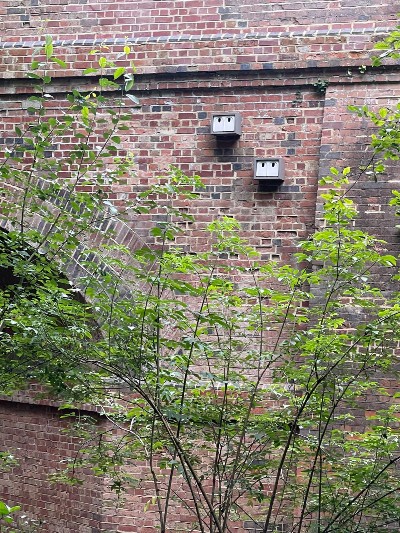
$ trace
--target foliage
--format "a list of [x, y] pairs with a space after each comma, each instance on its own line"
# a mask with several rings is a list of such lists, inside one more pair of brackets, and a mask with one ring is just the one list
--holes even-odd
[[316, 92], [321, 94], [325, 94], [328, 86], [329, 85], [329, 81], [324, 79], [319, 79], [314, 83], [312, 84]]
[[14, 519], [10, 516], [14, 513], [19, 510], [20, 510], [20, 507], [16, 506], [12, 507], [7, 506], [4, 502], [0, 502], [0, 520], [1, 520], [7, 523], [12, 523]]
[[[43, 523], [41, 520], [36, 520], [30, 519], [25, 515], [21, 516], [18, 512], [20, 511], [20, 506], [16, 506], [10, 507], [0, 500], [0, 531], [3, 533], [36, 533]], [[15, 515], [19, 514], [19, 516]]]
[[[34, 520], [27, 517], [27, 516], [20, 513], [21, 507], [19, 506], [10, 506], [0, 500], [0, 531], [3, 533], [35, 533], [43, 523], [42, 521]], [[14, 464], [14, 459], [12, 459], [12, 464]]]
[[372, 57], [372, 65], [376, 67], [381, 66], [384, 60], [389, 59], [393, 59], [395, 60], [400, 58], [400, 25], [397, 25], [395, 29], [382, 41], [378, 42], [375, 46], [375, 48], [382, 51], [379, 56]]
[[[354, 227], [358, 210], [345, 193], [350, 179], [357, 179], [357, 171], [333, 169], [323, 180], [324, 225], [299, 246], [294, 266], [259, 261], [256, 251], [240, 238], [240, 225], [229, 216], [209, 223], [209, 251], [187, 253], [177, 242], [184, 223], [194, 218], [178, 209], [177, 198], [196, 198], [202, 185], [198, 176], [188, 177], [175, 168], [121, 208], [109, 193], [113, 184], [133, 173], [133, 160], [121, 152], [120, 141], [129, 119], [124, 90], [131, 90], [132, 76], [101, 56], [97, 66], [86, 70], [86, 74], [99, 74], [99, 87], [84, 94], [74, 89], [68, 97], [68, 111], [57, 117], [52, 111], [48, 62], [63, 63], [53, 56], [52, 40], [46, 39], [43, 61], [33, 61], [31, 78], [38, 83], [38, 95], [31, 98], [33, 120], [16, 130], [16, 140], [0, 166], [3, 185], [1, 211], [7, 230], [0, 240], [0, 265], [8, 281], [1, 288], [0, 384], [5, 394], [34, 380], [60, 399], [64, 416], [77, 422], [73, 431], [82, 441], [80, 452], [54, 479], [79, 484], [81, 469], [91, 468], [94, 475], [106, 475], [118, 494], [151, 478], [155, 490], [145, 507], [157, 511], [161, 532], [171, 531], [172, 511], [179, 504], [195, 517], [197, 531], [227, 533], [241, 520], [252, 521], [265, 533], [283, 524], [292, 532], [367, 533], [388, 531], [400, 521], [398, 406], [392, 402], [390, 384], [397, 375], [400, 307], [399, 294], [381, 294], [370, 271], [378, 267], [397, 274], [396, 258], [383, 251], [384, 243]], [[373, 148], [381, 160], [398, 158], [398, 128], [392, 112], [373, 114], [361, 109], [380, 128], [373, 139]], [[132, 249], [116, 242], [116, 226], [151, 213], [158, 215], [145, 244]], [[78, 416], [80, 403], [97, 405], [109, 423], [106, 429], [94, 419]], [[380, 397], [380, 407], [365, 417], [365, 398]], [[132, 465], [139, 461], [148, 466], [148, 477], [138, 476]], [[395, 125], [397, 133], [391, 146], [387, 136]], [[61, 150], [69, 137], [75, 141], [69, 151]], [[74, 285], [66, 278], [73, 271]]]

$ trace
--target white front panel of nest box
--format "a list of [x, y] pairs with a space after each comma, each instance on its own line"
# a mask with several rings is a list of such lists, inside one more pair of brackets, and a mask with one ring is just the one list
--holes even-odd
[[213, 132], [215, 133], [230, 132], [234, 132], [235, 130], [235, 116], [233, 115], [229, 116], [225, 115], [222, 115], [218, 116], [214, 116], [213, 119]]
[[267, 177], [278, 177], [279, 175], [279, 161], [275, 161], [271, 160], [273, 161], [268, 161], [266, 162], [267, 166]]
[[279, 160], [258, 160], [256, 166], [256, 177], [276, 178], [279, 177]]
[[224, 127], [225, 125], [225, 131], [230, 132], [234, 132], [235, 130], [235, 116], [233, 115], [231, 116], [226, 116], [224, 117], [225, 121]]

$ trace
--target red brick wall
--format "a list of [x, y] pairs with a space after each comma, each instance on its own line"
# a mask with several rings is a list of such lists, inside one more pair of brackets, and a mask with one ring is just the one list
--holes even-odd
[[[400, 179], [397, 162], [386, 162], [387, 171], [383, 174], [375, 176], [359, 171], [370, 163], [372, 153], [369, 147], [370, 136], [374, 130], [367, 121], [358, 117], [347, 109], [349, 105], [361, 106], [367, 103], [372, 111], [382, 107], [395, 107], [400, 93], [400, 82], [393, 79], [390, 83], [372, 83], [368, 80], [364, 83], [340, 83], [330, 86], [327, 91], [322, 132], [319, 164], [321, 177], [328, 174], [330, 166], [350, 166], [352, 170], [353, 185], [349, 196], [356, 202], [359, 215], [357, 222], [358, 226], [388, 243], [380, 245], [382, 249], [387, 249], [397, 257], [400, 253], [400, 233], [396, 226], [399, 220], [395, 215], [395, 209], [387, 205], [392, 197], [392, 190], [400, 188]], [[391, 289], [391, 275], [382, 268], [376, 280], [384, 292]], [[317, 205], [317, 219], [321, 206]]]
[[41, 39], [40, 35], [48, 33], [62, 45], [71, 69], [84, 67], [86, 59], [85, 48], [104, 42], [110, 44], [127, 40], [135, 44], [134, 59], [139, 73], [182, 72], [233, 70], [256, 70], [286, 68], [300, 69], [354, 63], [366, 57], [372, 42], [393, 25], [400, 7], [399, 1], [372, 0], [354, 0], [303, 2], [243, 2], [235, 0], [185, 0], [179, 1], [157, 0], [141, 2], [119, 1], [98, 2], [91, 0], [81, 2], [38, 0], [5, 0], [0, 8], [0, 32], [3, 36], [3, 46], [28, 44], [28, 50], [9, 50], [5, 58], [5, 77], [13, 77], [16, 71], [25, 70], [30, 57], [29, 44]]
[[324, 30], [350, 28], [364, 29], [387, 24], [388, 20], [393, 19], [398, 9], [395, 2], [387, 0], [317, 0], [303, 1], [270, 0], [266, 2], [259, 2], [251, 0], [176, 0], [172, 3], [168, 0], [109, 0], [105, 1], [87, 0], [3, 0], [1, 11], [3, 17], [1, 31], [12, 40], [20, 40], [31, 36], [35, 37], [46, 28], [50, 33], [67, 39], [84, 38], [90, 36], [113, 37], [120, 35], [124, 36], [133, 33], [136, 37], [149, 36], [162, 36], [177, 33], [197, 35], [231, 32], [235, 34], [246, 31], [274, 30], [281, 31], [286, 29], [290, 31], [309, 30], [314, 26]]
[[72, 458], [79, 451], [80, 441], [63, 433], [67, 425], [66, 421], [61, 421], [58, 410], [53, 407], [12, 402], [0, 401], [0, 449], [11, 452], [19, 464], [7, 472], [0, 474], [0, 500], [4, 500], [10, 505], [21, 505], [26, 516], [45, 520], [45, 525], [39, 530], [50, 533], [69, 533], [75, 531], [90, 533], [101, 530], [102, 516], [102, 497], [104, 490], [103, 483], [88, 475], [84, 475], [85, 485], [74, 487], [51, 483], [47, 477], [60, 468], [61, 461]]
[[[191, 235], [180, 239], [182, 245], [199, 251], [207, 244], [202, 228], [209, 221], [222, 213], [236, 216], [243, 225], [243, 233], [266, 259], [273, 257], [289, 262], [297, 239], [305, 237], [314, 228], [318, 194], [317, 179], [333, 165], [360, 165], [370, 128], [347, 111], [347, 104], [377, 104], [399, 95], [400, 75], [396, 68], [359, 74], [358, 66], [367, 63], [374, 43], [394, 27], [400, 2], [391, 0], [329, 0], [309, 1], [201, 0], [87, 1], [51, 0], [4, 0], [0, 8], [0, 97], [1, 128], [5, 131], [0, 140], [11, 135], [31, 88], [25, 78], [34, 45], [47, 33], [54, 37], [56, 54], [68, 62], [68, 69], [56, 75], [54, 106], [61, 105], [67, 86], [91, 86], [77, 75], [91, 63], [87, 52], [105, 42], [111, 55], [121, 50], [126, 39], [132, 46], [137, 72], [135, 90], [142, 106], [134, 112], [134, 121], [125, 145], [136, 155], [137, 174], [113, 192], [121, 204], [171, 163], [201, 175], [208, 189], [192, 206], [198, 222], [191, 226]], [[50, 486], [45, 477], [65, 454], [71, 454], [77, 444], [58, 433], [62, 425], [52, 407], [2, 402], [0, 448], [20, 448], [21, 466], [3, 477], [0, 486], [0, 499], [22, 503], [26, 512], [35, 512], [32, 500], [48, 521], [48, 532], [66, 533], [106, 531], [155, 532], [153, 521], [141, 513], [149, 492], [133, 491], [125, 511], [116, 512], [106, 505], [101, 514], [104, 487], [90, 479], [88, 485], [71, 489]], [[393, 252], [397, 253], [400, 241], [393, 212], [382, 207], [398, 183], [398, 175], [392, 170], [376, 183], [365, 178], [353, 189], [361, 215], [361, 224], [388, 239]], [[253, 178], [253, 156], [279, 156], [285, 160], [286, 181], [277, 192], [259, 193]], [[218, 141], [210, 133], [211, 113], [233, 111], [242, 113], [242, 137], [233, 145]], [[327, 93], [322, 95], [312, 86], [319, 79], [329, 81]], [[136, 230], [144, 236], [146, 227], [136, 226]], [[126, 239], [123, 228], [117, 238]]]

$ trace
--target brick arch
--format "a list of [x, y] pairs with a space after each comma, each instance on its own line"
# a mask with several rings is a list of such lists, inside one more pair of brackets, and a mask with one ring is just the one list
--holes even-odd
[[[105, 223], [101, 218], [96, 225], [93, 226], [92, 236], [81, 241], [78, 247], [71, 254], [67, 262], [60, 265], [63, 272], [66, 276], [76, 287], [81, 288], [80, 280], [87, 272], [84, 262], [90, 252], [90, 246], [96, 242], [101, 242], [110, 245], [122, 245], [131, 251], [147, 246], [143, 238], [125, 221], [117, 217], [113, 217]], [[31, 218], [30, 225], [31, 229], [37, 230], [44, 236], [48, 228], [48, 223], [37, 213]], [[5, 218], [0, 218], [0, 230], [9, 231], [13, 229], [11, 222]], [[124, 259], [128, 267], [134, 263], [133, 259], [125, 254]], [[99, 255], [98, 260], [101, 266], [101, 256]]]

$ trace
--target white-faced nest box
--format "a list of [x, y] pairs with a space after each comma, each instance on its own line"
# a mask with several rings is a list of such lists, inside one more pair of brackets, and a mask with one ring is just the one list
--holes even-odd
[[258, 181], [260, 190], [266, 191], [275, 189], [284, 182], [284, 163], [282, 158], [266, 158], [260, 159], [256, 158], [254, 161], [254, 179]]
[[211, 133], [218, 136], [233, 137], [237, 137], [241, 135], [241, 115], [238, 113], [229, 113], [223, 114], [212, 114]]

